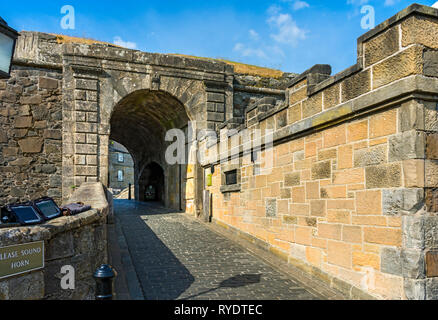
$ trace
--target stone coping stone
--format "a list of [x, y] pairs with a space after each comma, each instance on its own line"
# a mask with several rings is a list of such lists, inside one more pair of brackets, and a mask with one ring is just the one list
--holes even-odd
[[[428, 6], [414, 3], [390, 18], [386, 20], [371, 30], [361, 36], [357, 40], [357, 47], [361, 50], [363, 43], [385, 31], [409, 16], [414, 15], [424, 16], [438, 19], [438, 9]], [[358, 58], [358, 63], [320, 82], [308, 87], [308, 97], [336, 83], [362, 70], [363, 70], [362, 61], [360, 55]], [[317, 64], [296, 77], [288, 85], [289, 88], [306, 78], [312, 74], [330, 74], [329, 65], [323, 65]]]
[[[273, 137], [269, 137], [268, 141], [273, 141], [274, 145], [290, 140], [310, 132], [314, 132], [355, 118], [367, 113], [372, 112], [380, 108], [388, 108], [401, 103], [403, 99], [411, 99], [413, 94], [430, 94], [435, 95], [438, 84], [438, 79], [428, 78], [421, 75], [414, 75], [396, 81], [390, 84], [377, 89], [341, 104], [335, 107], [321, 112], [313, 116], [292, 124], [286, 126], [276, 130], [272, 133]], [[255, 145], [249, 144], [246, 146], [242, 144], [238, 146], [240, 154], [250, 153], [251, 149], [259, 147], [264, 150], [263, 142]], [[219, 154], [219, 159], [203, 161], [200, 162], [203, 167], [225, 161], [229, 158], [229, 154]], [[215, 144], [219, 144], [221, 140], [219, 136]], [[267, 136], [262, 136], [261, 139], [267, 139]], [[280, 110], [277, 110], [274, 114]], [[262, 115], [259, 115], [262, 119]]]
[[0, 246], [6, 246], [32, 242], [43, 241], [54, 238], [58, 234], [88, 225], [106, 218], [108, 214], [109, 208], [102, 183], [84, 183], [81, 187], [76, 190], [69, 202], [70, 203], [80, 201], [92, 206], [92, 209], [74, 216], [62, 217], [52, 220], [40, 225], [2, 229], [0, 231]]

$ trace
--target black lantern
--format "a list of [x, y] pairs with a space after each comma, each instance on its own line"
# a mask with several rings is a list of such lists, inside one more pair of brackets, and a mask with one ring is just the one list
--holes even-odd
[[15, 44], [17, 39], [19, 35], [17, 31], [9, 27], [7, 23], [0, 17], [0, 79], [6, 79], [10, 77], [10, 74], [13, 56], [14, 56]]

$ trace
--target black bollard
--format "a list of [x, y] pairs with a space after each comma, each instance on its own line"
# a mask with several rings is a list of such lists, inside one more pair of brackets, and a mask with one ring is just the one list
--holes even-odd
[[131, 188], [131, 184], [129, 184], [129, 189], [128, 193], [129, 195], [128, 200], [132, 200]]
[[95, 299], [98, 300], [113, 300], [114, 296], [115, 296], [114, 291], [114, 279], [117, 275], [116, 271], [109, 265], [101, 265], [95, 272], [93, 276], [96, 282], [96, 286]]

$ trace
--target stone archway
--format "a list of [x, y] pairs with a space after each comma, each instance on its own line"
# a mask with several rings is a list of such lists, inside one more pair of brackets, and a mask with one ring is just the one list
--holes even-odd
[[155, 200], [163, 202], [167, 207], [177, 210], [185, 210], [186, 192], [185, 187], [187, 178], [187, 164], [168, 164], [165, 157], [166, 150], [170, 143], [165, 141], [165, 137], [168, 130], [175, 129], [185, 130], [190, 119], [184, 106], [181, 102], [170, 94], [164, 91], [143, 89], [135, 91], [122, 98], [113, 109], [110, 122], [110, 139], [121, 143], [131, 152], [134, 162], [135, 197], [141, 201], [148, 200], [145, 194], [147, 186], [153, 186], [157, 196]]
[[[162, 160], [162, 145], [156, 140], [162, 139], [164, 130], [159, 128], [170, 128], [169, 123], [178, 126], [177, 110], [185, 110], [184, 122], [188, 117], [193, 125], [193, 136], [206, 129], [217, 129], [222, 122], [232, 117], [233, 111], [233, 68], [225, 63], [134, 51], [125, 49], [93, 45], [89, 46], [70, 44], [64, 46], [63, 61], [63, 122], [62, 196], [65, 201], [70, 197], [74, 189], [83, 183], [99, 181], [108, 186], [108, 146], [110, 138], [126, 146], [135, 160], [135, 171], [138, 177], [147, 164], [154, 161], [163, 167], [166, 182], [172, 177], [178, 179], [182, 176], [188, 179], [181, 185], [173, 183], [166, 183], [167, 200], [174, 208], [180, 208], [190, 214], [198, 216], [202, 213], [202, 194], [204, 186], [204, 171], [198, 162], [184, 168], [166, 165]], [[157, 114], [152, 116], [140, 111], [139, 107], [144, 99], [149, 99], [152, 105], [156, 106]], [[187, 194], [186, 199], [175, 195], [175, 190], [168, 189], [179, 187]], [[141, 129], [142, 134], [122, 134], [123, 129]], [[150, 148], [141, 154], [136, 154], [135, 150]], [[195, 152], [198, 145], [194, 144], [191, 151]], [[158, 152], [152, 147], [160, 145]]]

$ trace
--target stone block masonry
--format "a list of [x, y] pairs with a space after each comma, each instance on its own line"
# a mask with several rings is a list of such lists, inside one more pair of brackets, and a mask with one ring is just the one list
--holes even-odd
[[[106, 192], [101, 183], [88, 183], [81, 186], [68, 201], [73, 202], [82, 201], [92, 206], [91, 210], [72, 217], [61, 217], [44, 224], [36, 226], [0, 230], [0, 246], [7, 246], [33, 242], [44, 241], [45, 254], [44, 261], [44, 269], [31, 272], [0, 280], [0, 300], [94, 300], [95, 281], [92, 276], [95, 270], [102, 264], [108, 263], [107, 240], [107, 217], [110, 213], [111, 200], [107, 201]], [[71, 265], [75, 271], [75, 290], [62, 290], [61, 285], [61, 267]]]
[[[206, 188], [212, 195], [212, 220], [230, 227], [283, 259], [340, 290], [349, 298], [408, 299], [438, 299], [438, 277], [433, 262], [438, 248], [436, 231], [438, 200], [438, 134], [437, 97], [438, 77], [437, 60], [438, 9], [414, 4], [359, 38], [357, 64], [331, 77], [331, 66], [316, 65], [300, 75], [288, 75], [279, 80], [272, 79], [254, 80], [235, 73], [232, 66], [225, 63], [141, 52], [101, 44], [61, 43], [56, 36], [23, 31], [18, 42], [11, 79], [0, 81], [0, 194], [0, 204], [47, 195], [67, 201], [77, 186], [98, 181], [108, 183], [108, 146], [110, 137], [128, 142], [136, 160], [136, 195], [140, 194], [139, 181], [143, 171], [152, 161], [163, 167], [166, 205], [200, 216], [203, 211], [203, 193]], [[206, 158], [196, 165], [168, 166], [164, 160], [163, 133], [172, 128], [186, 128], [188, 119], [195, 124], [195, 134], [207, 129], [224, 134], [218, 135], [239, 157], [233, 160], [204, 134], [196, 151], [205, 152]], [[238, 133], [273, 130], [273, 146], [257, 145], [260, 149], [251, 157], [247, 144], [231, 145], [242, 138]], [[236, 185], [226, 185], [226, 173], [235, 169]], [[211, 187], [205, 181], [210, 175], [215, 166]], [[266, 160], [272, 153], [274, 161], [266, 168]]]
[[[253, 161], [242, 138], [240, 147], [240, 187], [236, 193], [221, 193], [221, 174], [228, 166], [229, 159], [224, 152], [205, 166], [215, 164], [215, 169], [209, 190], [213, 196], [213, 220], [238, 230], [243, 237], [257, 239], [264, 247], [290, 263], [324, 280], [333, 287], [342, 291], [348, 298], [371, 297], [382, 299], [437, 299], [438, 278], [434, 276], [433, 253], [436, 249], [437, 201], [438, 168], [436, 164], [438, 104], [436, 97], [438, 77], [434, 52], [436, 45], [430, 41], [429, 34], [438, 34], [438, 10], [414, 4], [358, 39], [358, 64], [331, 78], [328, 67], [317, 65], [293, 80], [287, 92], [288, 104], [270, 108], [266, 110], [259, 108], [248, 110], [246, 124], [242, 129], [253, 130], [274, 129], [274, 148], [263, 148], [258, 158], [263, 159], [270, 153], [274, 155], [271, 167]], [[207, 151], [212, 154], [219, 145], [213, 145]], [[285, 111], [288, 120], [286, 124], [282, 121]]]
[[14, 66], [10, 80], [0, 80], [0, 186], [0, 205], [21, 201], [33, 199], [44, 196], [52, 196], [59, 204], [61, 200], [62, 154], [62, 74], [61, 70], [51, 69], [35, 68], [27, 66]]

